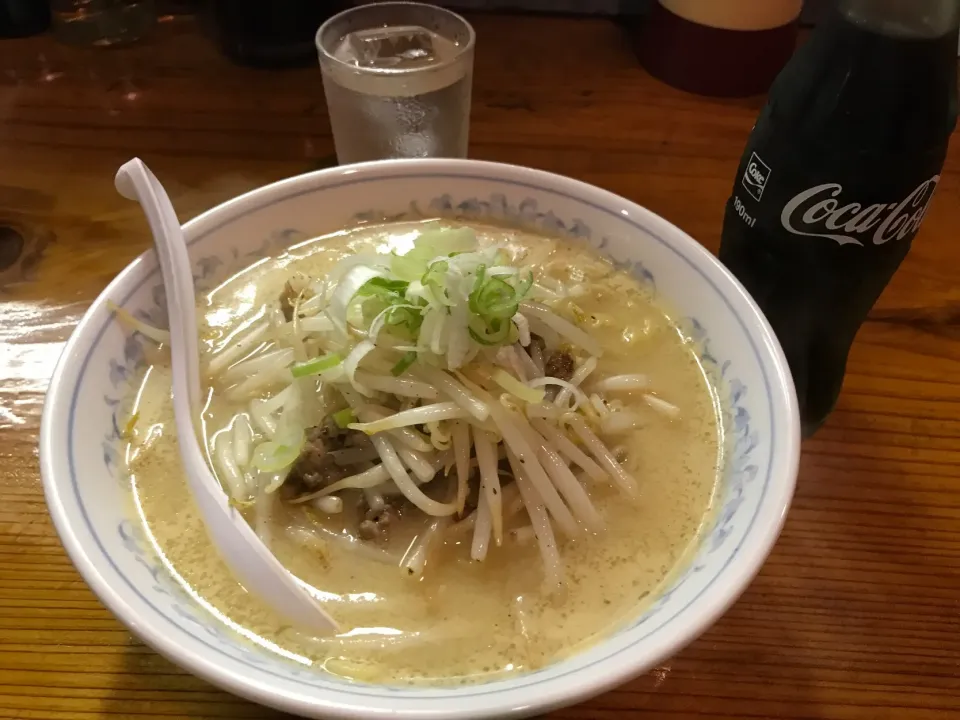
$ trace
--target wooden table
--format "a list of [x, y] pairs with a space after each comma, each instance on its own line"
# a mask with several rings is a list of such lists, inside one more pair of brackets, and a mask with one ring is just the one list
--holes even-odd
[[[153, 42], [118, 52], [67, 50], [47, 38], [0, 42], [0, 224], [16, 227], [27, 239], [22, 252], [0, 232], [0, 611], [0, 718], [274, 718], [280, 715], [226, 694], [170, 665], [128, 633], [94, 597], [69, 562], [47, 517], [38, 470], [37, 439], [44, 392], [63, 343], [89, 303], [114, 275], [149, 244], [139, 212], [112, 189], [115, 168], [136, 153], [167, 183], [183, 216], [189, 216], [254, 186], [334, 162], [318, 68], [287, 72], [250, 71], [231, 66], [198, 34], [191, 20], [165, 22]], [[858, 337], [840, 406], [822, 431], [805, 445], [797, 496], [781, 539], [757, 580], [720, 622], [680, 655], [625, 687], [554, 717], [583, 718], [922, 720], [960, 717], [960, 201], [960, 146], [957, 142], [919, 241]], [[681, 226], [711, 249], [717, 249], [725, 200], [760, 101], [714, 101], [667, 89], [641, 71], [617, 28], [604, 20], [473, 17], [478, 33], [471, 153], [476, 158], [522, 163], [583, 179], [635, 200]]]

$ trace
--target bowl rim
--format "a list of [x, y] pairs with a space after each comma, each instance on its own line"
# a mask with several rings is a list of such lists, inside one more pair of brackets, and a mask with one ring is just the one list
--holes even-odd
[[[669, 239], [668, 246], [681, 245], [687, 260], [740, 302], [745, 318], [732, 311], [755, 342], [761, 368], [768, 373], [770, 411], [781, 446], [776, 458], [771, 451], [770, 470], [772, 494], [759, 505], [750, 545], [737, 547], [721, 582], [703, 600], [694, 621], [660, 639], [643, 653], [621, 650], [598, 662], [595, 668], [582, 668], [562, 678], [547, 678], [533, 686], [490, 691], [485, 702], [457, 704], [457, 697], [421, 698], [418, 707], [372, 708], [344, 682], [340, 699], [277, 689], [226, 668], [205, 652], [182, 646], [147, 621], [102, 574], [77, 533], [60, 494], [57, 448], [64, 442], [60, 428], [72, 386], [67, 386], [67, 369], [91, 343], [91, 331], [107, 299], [129, 285], [153, 252], [150, 248], [125, 267], [95, 299], [74, 330], [59, 359], [45, 399], [40, 432], [40, 466], [48, 508], [64, 548], [89, 587], [125, 626], [168, 660], [223, 689], [259, 703], [302, 715], [356, 719], [388, 716], [410, 718], [458, 718], [523, 716], [574, 704], [626, 682], [689, 644], [726, 612], [758, 572], [779, 535], [794, 492], [800, 452], [800, 426], [797, 399], [785, 356], [768, 322], [742, 285], [713, 255], [682, 230], [638, 204], [590, 184], [545, 171], [513, 165], [474, 160], [420, 159], [380, 161], [323, 169], [280, 180], [245, 193], [209, 209], [183, 225], [188, 238], [202, 236], [250, 211], [251, 204], [262, 209], [293, 196], [320, 190], [332, 180], [353, 175], [385, 180], [396, 174], [467, 176], [483, 171], [488, 181], [530, 185], [601, 206], [616, 207], [626, 217], [641, 218], [644, 226]], [[508, 696], [528, 694], [520, 705]], [[759, 522], [764, 504], [766, 519]]]

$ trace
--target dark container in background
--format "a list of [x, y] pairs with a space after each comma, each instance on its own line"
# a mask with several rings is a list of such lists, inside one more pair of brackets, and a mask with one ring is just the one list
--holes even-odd
[[50, 12], [47, 0], [0, 0], [0, 38], [24, 37], [45, 31], [50, 26]]
[[317, 29], [328, 18], [352, 5], [348, 0], [210, 0], [208, 4], [208, 23], [223, 53], [236, 63], [252, 67], [273, 68], [303, 66], [318, 63], [314, 37]]
[[649, 15], [633, 34], [636, 51], [642, 63], [652, 75], [677, 88], [701, 95], [725, 97], [743, 97], [765, 93], [792, 55], [796, 45], [802, 4], [800, 0], [764, 0], [759, 4], [754, 0], [660, 0], [652, 5]]

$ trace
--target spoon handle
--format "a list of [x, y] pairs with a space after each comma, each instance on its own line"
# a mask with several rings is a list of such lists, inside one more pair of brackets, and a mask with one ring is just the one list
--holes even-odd
[[337, 624], [323, 609], [313, 593], [317, 592], [294, 577], [272, 553], [237, 511], [230, 507], [227, 496], [212, 473], [202, 450], [206, 444], [200, 431], [199, 345], [197, 331], [195, 295], [191, 268], [181, 227], [165, 190], [153, 174], [140, 160], [135, 158], [121, 166], [116, 177], [117, 190], [124, 196], [141, 204], [151, 229], [166, 290], [171, 340], [171, 362], [173, 374], [173, 405], [181, 456], [187, 480], [203, 517], [213, 544], [247, 590], [259, 595], [283, 615], [300, 625], [324, 634], [337, 632]]
[[[199, 416], [201, 404], [201, 393], [199, 381], [199, 347], [196, 317], [196, 299], [191, 266], [179, 220], [166, 192], [150, 169], [137, 157], [122, 165], [116, 176], [116, 187], [124, 197], [139, 202], [141, 198], [149, 198], [150, 202], [141, 203], [156, 243], [163, 242], [165, 252], [157, 251], [166, 293], [172, 346], [184, 349], [180, 355], [185, 362], [185, 380], [188, 391], [193, 425]], [[178, 358], [174, 356], [173, 361], [175, 373]]]

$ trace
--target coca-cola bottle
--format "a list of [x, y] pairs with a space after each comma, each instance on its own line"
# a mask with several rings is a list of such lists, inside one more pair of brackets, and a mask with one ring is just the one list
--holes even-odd
[[796, 384], [805, 436], [813, 433], [832, 411], [840, 391], [850, 346], [861, 324], [909, 250], [940, 179], [949, 140], [957, 121], [957, 65], [960, 0], [840, 0], [777, 78], [745, 149], [725, 215], [719, 259], [739, 278], [767, 316], [785, 352]]

